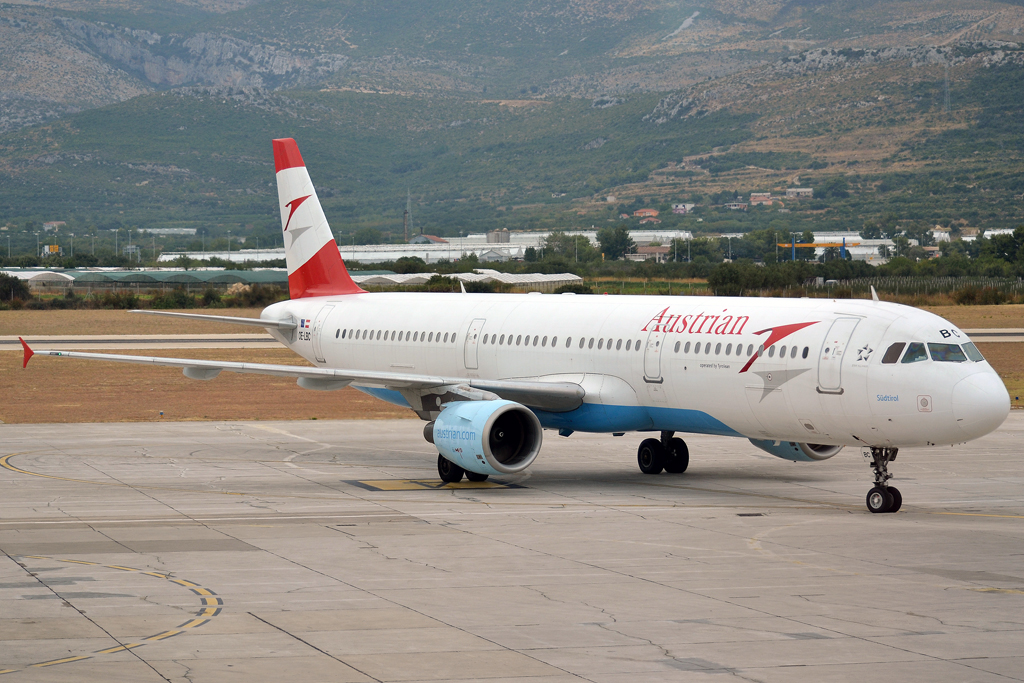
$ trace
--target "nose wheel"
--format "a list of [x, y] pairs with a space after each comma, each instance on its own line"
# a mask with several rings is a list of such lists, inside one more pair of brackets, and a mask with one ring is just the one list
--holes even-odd
[[898, 511], [902, 504], [902, 495], [898, 489], [887, 484], [892, 475], [888, 471], [888, 463], [894, 461], [898, 452], [898, 448], [880, 448], [872, 447], [870, 453], [871, 465], [875, 479], [875, 485], [868, 493], [866, 497], [866, 504], [869, 511], [873, 513], [893, 513]]

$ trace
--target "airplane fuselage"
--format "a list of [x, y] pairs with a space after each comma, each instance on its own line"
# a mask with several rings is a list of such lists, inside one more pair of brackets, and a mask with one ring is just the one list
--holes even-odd
[[[856, 300], [490, 294], [366, 293], [285, 301], [267, 308], [262, 317], [301, 322], [293, 334], [273, 331], [282, 342], [317, 366], [489, 379], [522, 379], [578, 383], [586, 392], [583, 405], [569, 412], [534, 411], [544, 427], [586, 432], [678, 431], [819, 444], [886, 447], [960, 443], [987, 433], [1001, 424], [1010, 406], [1003, 383], [986, 361], [966, 358], [960, 348], [971, 341], [959, 328], [931, 313], [892, 303]], [[402, 395], [383, 386], [362, 385], [357, 388], [400, 405], [408, 405]], [[897, 343], [905, 344], [892, 363], [884, 354]], [[923, 358], [911, 359], [910, 344], [923, 344]]]

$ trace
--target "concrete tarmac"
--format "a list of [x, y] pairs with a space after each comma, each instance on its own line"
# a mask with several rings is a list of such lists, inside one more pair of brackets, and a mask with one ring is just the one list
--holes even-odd
[[4, 681], [404, 681], [760, 681], [1024, 681], [1024, 412], [1014, 412], [998, 432], [965, 446], [902, 450], [892, 467], [905, 502], [899, 514], [871, 515], [863, 506], [871, 471], [858, 450], [849, 448], [826, 462], [797, 464], [775, 459], [739, 439], [687, 436], [692, 464], [684, 475], [643, 476], [634, 462], [640, 435], [559, 437], [546, 431], [543, 453], [527, 474], [479, 485], [439, 486], [434, 451], [421, 437], [418, 423], [406, 421], [0, 425], [0, 673]]

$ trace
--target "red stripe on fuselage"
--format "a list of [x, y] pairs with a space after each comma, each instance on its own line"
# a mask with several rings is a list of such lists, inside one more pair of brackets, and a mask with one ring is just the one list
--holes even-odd
[[325, 245], [294, 272], [288, 275], [290, 299], [310, 297], [361, 293], [365, 292], [351, 278], [342, 260], [336, 243], [332, 240]]
[[304, 163], [300, 153], [296, 142], [290, 138], [284, 139], [274, 139], [272, 142], [275, 164], [275, 172], [294, 167], [304, 167]]

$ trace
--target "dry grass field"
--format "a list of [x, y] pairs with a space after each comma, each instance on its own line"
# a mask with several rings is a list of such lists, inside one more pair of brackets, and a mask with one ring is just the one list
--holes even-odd
[[1007, 305], [949, 306], [927, 306], [923, 308], [952, 322], [962, 329], [1007, 328], [1024, 328], [1024, 304], [1008, 304]]
[[[329, 392], [310, 391], [299, 388], [294, 379], [230, 373], [225, 372], [212, 381], [189, 380], [178, 369], [36, 356], [23, 371], [21, 351], [0, 351], [0, 420], [7, 423], [49, 423], [130, 421], [360, 419], [416, 417], [412, 412], [378, 400], [350, 388]], [[155, 355], [235, 361], [302, 365], [306, 362], [285, 348], [268, 350], [228, 349], [134, 352]]]
[[[232, 334], [259, 332], [259, 328], [192, 320], [130, 313], [123, 310], [66, 310], [40, 311], [23, 310], [19, 311], [0, 311], [0, 336], [17, 335], [121, 335], [180, 334]], [[234, 309], [222, 309], [179, 311], [186, 312], [256, 318], [260, 315], [261, 309]]]

